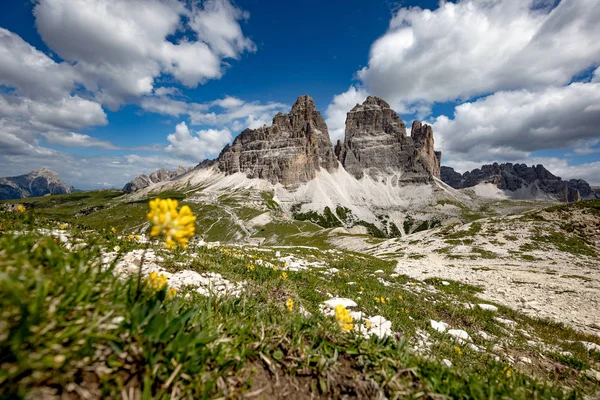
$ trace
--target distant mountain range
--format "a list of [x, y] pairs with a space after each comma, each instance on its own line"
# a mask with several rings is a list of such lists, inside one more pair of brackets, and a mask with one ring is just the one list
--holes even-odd
[[579, 179], [572, 179], [564, 182], [560, 177], [554, 175], [542, 165], [538, 165], [529, 167], [525, 164], [515, 164], [509, 163], [501, 164], [495, 163], [490, 165], [484, 165], [480, 168], [460, 174], [451, 167], [441, 166], [441, 179], [450, 186], [456, 189], [474, 188], [478, 187], [480, 193], [484, 194], [485, 188], [481, 186], [491, 185], [513, 198], [523, 198], [538, 199], [550, 197], [563, 202], [572, 202], [587, 199], [600, 198], [600, 192], [589, 185], [586, 181]]
[[125, 185], [122, 190], [129, 193], [134, 192], [154, 184], [172, 179], [185, 173], [193, 169], [193, 166], [187, 169], [183, 166], [179, 166], [176, 170], [172, 171], [168, 171], [164, 169], [159, 169], [153, 172], [149, 175], [143, 174], [137, 177]]
[[56, 173], [46, 168], [42, 168], [23, 175], [14, 177], [0, 178], [0, 200], [15, 199], [42, 196], [50, 194], [58, 194], [73, 193], [75, 189], [64, 183]]

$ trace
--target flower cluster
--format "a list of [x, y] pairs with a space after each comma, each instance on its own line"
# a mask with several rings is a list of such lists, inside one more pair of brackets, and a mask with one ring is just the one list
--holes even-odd
[[288, 298], [286, 302], [286, 306], [289, 312], [292, 312], [294, 307], [294, 301], [290, 298]]
[[161, 235], [165, 237], [167, 248], [173, 248], [178, 244], [185, 248], [189, 240], [195, 233], [195, 223], [196, 219], [188, 205], [182, 206], [180, 210], [177, 210], [178, 204], [177, 200], [167, 199], [156, 199], [149, 202], [150, 211], [146, 216], [152, 224], [151, 236], [157, 236]]
[[282, 272], [280, 276], [281, 279], [285, 281], [286, 279], [287, 281], [288, 276], [289, 275], [285, 272]]
[[351, 331], [354, 327], [353, 323], [353, 319], [349, 312], [342, 304], [338, 304], [335, 308], [335, 316], [338, 324], [342, 332], [347, 332]]
[[149, 274], [149, 275], [146, 279], [146, 284], [155, 292], [157, 292], [163, 290], [167, 285], [167, 278], [164, 274], [160, 274], [156, 272], [153, 272]]
[[388, 304], [391, 301], [390, 298], [379, 297], [375, 297], [375, 301], [378, 303], [385, 304], [387, 299]]
[[26, 212], [26, 208], [22, 205], [18, 205], [17, 208], [17, 212], [21, 213], [25, 213]]

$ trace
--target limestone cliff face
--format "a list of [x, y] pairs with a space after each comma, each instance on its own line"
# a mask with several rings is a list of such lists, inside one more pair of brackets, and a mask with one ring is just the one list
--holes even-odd
[[293, 106], [289, 114], [278, 113], [274, 118], [271, 126], [266, 126], [256, 129], [246, 129], [229, 145], [221, 151], [216, 164], [221, 171], [230, 174], [241, 172], [246, 174], [250, 178], [259, 178], [267, 180], [273, 183], [280, 183], [286, 186], [295, 186], [301, 183], [310, 181], [316, 176], [316, 172], [321, 168], [331, 172], [337, 169], [338, 165], [324, 119], [316, 109], [313, 99], [309, 96], [305, 95], [299, 97]]
[[431, 127], [415, 120], [411, 137], [407, 136], [406, 126], [396, 112], [392, 110], [387, 102], [375, 96], [369, 96], [362, 105], [357, 104], [347, 115], [345, 137], [344, 143], [338, 142], [335, 148], [335, 153], [344, 168], [353, 175], [359, 178], [366, 174], [375, 179], [382, 179], [391, 174], [400, 174], [400, 181], [421, 182], [430, 182], [433, 176], [439, 176], [441, 153], [434, 151], [433, 133]]
[[434, 144], [433, 131], [432, 127], [426, 124], [422, 124], [418, 121], [414, 121], [412, 125], [411, 134], [412, 139], [415, 146], [418, 150], [422, 158], [425, 162], [433, 175], [439, 178], [440, 177], [441, 159], [441, 152], [434, 150]]

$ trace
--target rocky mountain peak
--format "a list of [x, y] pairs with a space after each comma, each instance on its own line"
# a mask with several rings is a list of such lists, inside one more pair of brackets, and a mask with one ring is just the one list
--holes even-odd
[[337, 163], [331, 143], [326, 123], [320, 113], [316, 108], [314, 101], [310, 96], [304, 95], [298, 98], [288, 114], [278, 113], [274, 118], [271, 126], [266, 126], [256, 129], [246, 129], [234, 139], [232, 145], [224, 148], [218, 158], [217, 163], [219, 169], [228, 174], [240, 172], [244, 173], [250, 178], [258, 178], [265, 179], [273, 183], [280, 183], [286, 186], [295, 186], [302, 182], [307, 182], [313, 179], [320, 167], [330, 171], [337, 169]]
[[192, 167], [186, 169], [185, 167], [180, 165], [176, 170], [172, 171], [168, 171], [163, 168], [157, 170], [152, 172], [149, 176], [145, 174], [140, 175], [125, 185], [122, 190], [126, 192], [134, 192], [157, 183], [167, 181], [173, 179], [178, 176], [182, 175], [194, 168]]
[[43, 196], [49, 194], [60, 194], [73, 193], [74, 189], [63, 182], [57, 173], [47, 168], [41, 168], [23, 175], [12, 177], [0, 178], [0, 199], [15, 199], [29, 197], [34, 197]]
[[439, 176], [441, 153], [434, 152], [433, 132], [430, 126], [424, 125], [417, 121], [413, 125], [413, 137], [407, 137], [406, 125], [386, 101], [375, 96], [370, 96], [361, 104], [357, 104], [347, 115], [345, 137], [344, 143], [339, 142], [336, 146], [335, 153], [346, 170], [353, 175], [359, 178], [367, 174], [374, 179], [382, 179], [390, 175], [399, 175], [402, 181], [429, 182], [432, 176]]
[[415, 120], [412, 125], [411, 132], [411, 137], [415, 146], [418, 150], [421, 156], [426, 162], [434, 176], [440, 177], [441, 159], [441, 152], [436, 152], [434, 149], [434, 143], [433, 130], [431, 126], [426, 124], [423, 124], [419, 121]]

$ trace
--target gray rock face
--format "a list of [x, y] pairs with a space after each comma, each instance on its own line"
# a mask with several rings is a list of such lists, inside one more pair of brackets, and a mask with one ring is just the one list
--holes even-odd
[[412, 136], [408, 138], [405, 124], [387, 102], [375, 96], [369, 96], [362, 104], [358, 104], [347, 114], [344, 144], [338, 143], [335, 149], [335, 153], [343, 166], [351, 174], [359, 178], [366, 173], [374, 179], [383, 179], [388, 175], [401, 173], [400, 180], [415, 182], [430, 182], [433, 176], [439, 176], [441, 153], [434, 151], [433, 134], [431, 127], [417, 121], [413, 122]]
[[312, 180], [319, 169], [323, 168], [331, 172], [337, 169], [338, 165], [324, 119], [316, 109], [313, 99], [308, 95], [298, 97], [289, 114], [278, 113], [274, 118], [271, 126], [266, 126], [256, 129], [247, 129], [237, 136], [231, 145], [226, 146], [221, 152], [217, 160], [217, 165], [220, 170], [228, 174], [233, 174], [239, 172], [245, 173], [249, 178], [259, 178], [267, 180], [273, 183], [280, 183], [286, 186], [295, 186], [300, 183]]
[[183, 166], [179, 166], [176, 171], [168, 171], [164, 169], [160, 169], [153, 172], [149, 175], [142, 174], [126, 184], [123, 188], [123, 191], [131, 193], [152, 185], [161, 182], [165, 181], [170, 180], [187, 172], [192, 170], [192, 168], [187, 169]]
[[14, 177], [0, 178], [0, 198], [1, 200], [43, 196], [49, 194], [60, 194], [73, 193], [74, 189], [64, 183], [56, 173], [46, 168], [42, 168], [23, 175]]
[[600, 193], [593, 190], [587, 182], [580, 180], [563, 181], [560, 177], [555, 176], [542, 165], [528, 167], [526, 164], [514, 164], [510, 163], [502, 164], [495, 163], [490, 165], [485, 165], [478, 169], [462, 174], [458, 173], [449, 167], [441, 167], [441, 179], [447, 184], [457, 189], [472, 187], [481, 183], [492, 183], [500, 189], [514, 192], [523, 188], [529, 188], [535, 196], [538, 191], [550, 195], [563, 202], [573, 202], [583, 199], [600, 198]]
[[419, 151], [421, 157], [426, 163], [429, 169], [433, 175], [439, 178], [440, 177], [441, 151], [434, 151], [434, 144], [433, 131], [432, 127], [426, 124], [422, 124], [418, 121], [413, 121], [411, 132], [411, 137], [415, 146]]

